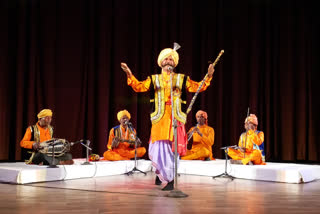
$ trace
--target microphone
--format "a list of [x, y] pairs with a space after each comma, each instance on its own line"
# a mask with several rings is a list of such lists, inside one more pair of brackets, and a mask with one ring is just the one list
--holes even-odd
[[[72, 146], [79, 143], [83, 143], [85, 141], [83, 139], [75, 142], [71, 142], [70, 145]], [[89, 142], [90, 142], [90, 141], [89, 140]]]
[[132, 125], [132, 123], [128, 121], [127, 122], [126, 120], [125, 125], [130, 126]]
[[173, 66], [169, 66], [166, 68], [170, 71], [173, 71], [174, 69], [174, 67]]
[[232, 145], [234, 146], [229, 146], [221, 147], [220, 149], [224, 150], [230, 148], [238, 149], [239, 147], [236, 145]]

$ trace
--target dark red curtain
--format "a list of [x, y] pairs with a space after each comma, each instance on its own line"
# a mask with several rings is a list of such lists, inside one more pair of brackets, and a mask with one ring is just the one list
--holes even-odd
[[[126, 76], [120, 68], [120, 62], [127, 62], [136, 77], [141, 80], [152, 74], [161, 72], [156, 62], [159, 53], [163, 48], [172, 47], [173, 42], [177, 42], [183, 47], [179, 50], [180, 60], [177, 71], [190, 75], [193, 80], [200, 81], [206, 75], [209, 60], [213, 61], [222, 48], [225, 52], [217, 66], [211, 85], [206, 92], [199, 94], [192, 111], [188, 116], [187, 129], [195, 124], [194, 114], [200, 109], [207, 111], [209, 116], [209, 123], [215, 130], [214, 156], [218, 158], [225, 157], [219, 147], [237, 144], [240, 134], [244, 131], [243, 124], [248, 108], [259, 117], [259, 130], [265, 131], [265, 139], [267, 159], [277, 161], [320, 161], [319, 134], [317, 130], [320, 120], [319, 108], [320, 104], [319, 90], [320, 16], [317, 1], [295, 0], [213, 0], [209, 1], [173, 0], [112, 0], [108, 1], [88, 0], [32, 0], [26, 1], [9, 0], [1, 1], [0, 38], [1, 53], [0, 60], [0, 160], [21, 160], [19, 143], [23, 136], [27, 126], [35, 123], [37, 113], [44, 108], [51, 108], [54, 113], [53, 122], [56, 137], [74, 141], [81, 139], [88, 139], [92, 142], [93, 152], [102, 155], [105, 150], [109, 130], [118, 123], [116, 115], [119, 110], [126, 109], [131, 112], [133, 125], [137, 128], [138, 134], [147, 148], [151, 124], [149, 119], [150, 107], [148, 93], [136, 94], [126, 83]], [[79, 144], [72, 148], [73, 157], [84, 157], [84, 150]], [[193, 94], [188, 94], [188, 104]]]

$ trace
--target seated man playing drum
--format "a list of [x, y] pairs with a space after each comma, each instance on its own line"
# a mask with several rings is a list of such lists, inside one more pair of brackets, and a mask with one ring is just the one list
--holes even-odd
[[144, 147], [140, 147], [142, 142], [136, 136], [136, 131], [133, 127], [129, 126], [129, 121], [131, 117], [130, 113], [126, 110], [123, 110], [117, 113], [117, 118], [121, 125], [114, 127], [110, 130], [108, 143], [107, 145], [108, 151], [104, 152], [103, 156], [105, 160], [115, 161], [122, 160], [129, 160], [135, 157], [135, 143], [137, 146], [137, 157], [142, 157], [146, 153], [146, 149]]
[[26, 150], [32, 150], [33, 152], [30, 159], [26, 162], [30, 164], [30, 163], [42, 165], [55, 165], [62, 164], [69, 165], [74, 163], [72, 159], [72, 155], [69, 153], [59, 153], [59, 155], [53, 158], [50, 153], [41, 152], [44, 146], [47, 146], [52, 139], [53, 133], [53, 129], [50, 125], [52, 118], [52, 111], [49, 109], [44, 109], [37, 114], [38, 122], [34, 125], [28, 127], [24, 136], [20, 143], [23, 152], [26, 152]]

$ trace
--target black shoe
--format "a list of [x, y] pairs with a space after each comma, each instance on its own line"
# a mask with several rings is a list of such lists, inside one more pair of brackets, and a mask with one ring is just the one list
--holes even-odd
[[167, 185], [161, 190], [164, 191], [169, 191], [174, 189], [174, 180], [172, 180], [172, 181], [167, 183]]
[[158, 178], [160, 177], [156, 176], [155, 183], [155, 185], [161, 185], [162, 183], [162, 181]]
[[235, 160], [231, 159], [230, 162], [232, 164], [242, 164], [241, 160]]

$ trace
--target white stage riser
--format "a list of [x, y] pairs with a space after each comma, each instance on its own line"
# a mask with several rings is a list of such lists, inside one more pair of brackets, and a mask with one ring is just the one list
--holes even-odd
[[[281, 163], [267, 163], [267, 165], [246, 165], [230, 164], [228, 160], [227, 169], [227, 173], [237, 178], [265, 181], [279, 182], [290, 183], [301, 183], [310, 182], [315, 180], [320, 179], [320, 165], [289, 164]], [[181, 160], [178, 170], [178, 174], [187, 174], [207, 176], [216, 176], [225, 172], [225, 160], [219, 160], [214, 161], [187, 161]]]
[[[134, 161], [118, 161], [114, 162], [108, 161], [95, 162], [91, 162], [91, 165], [80, 165], [85, 161], [79, 160], [75, 160], [75, 165], [59, 165], [58, 168], [48, 168], [47, 166], [27, 165], [23, 162], [11, 163], [6, 163], [0, 164], [0, 182], [12, 183], [17, 184], [22, 184], [40, 182], [55, 181], [73, 179], [96, 177], [116, 175], [124, 174], [130, 171], [134, 168]], [[138, 160], [137, 163], [138, 169], [145, 172], [151, 171], [151, 161], [143, 160]]]
[[[0, 182], [19, 184], [54, 181], [73, 179], [119, 175], [124, 174], [132, 170], [134, 166], [134, 161], [105, 161], [91, 162], [92, 165], [81, 165], [86, 160], [82, 159], [75, 159], [75, 164], [73, 165], [58, 166], [58, 168], [47, 168], [47, 166], [27, 165], [23, 162], [11, 163], [0, 163]], [[309, 182], [320, 179], [320, 165], [314, 165], [293, 164], [271, 163], [267, 163], [267, 165], [256, 165], [252, 166], [236, 165], [230, 165], [228, 162], [227, 167], [227, 173], [237, 178], [256, 180], [277, 182], [294, 183], [302, 183]], [[225, 160], [218, 160], [212, 161], [190, 161], [180, 160], [179, 163], [178, 173], [183, 174], [207, 176], [215, 176], [225, 172]], [[151, 171], [152, 167], [151, 161], [147, 160], [137, 160], [137, 168], [142, 171], [146, 172]]]

